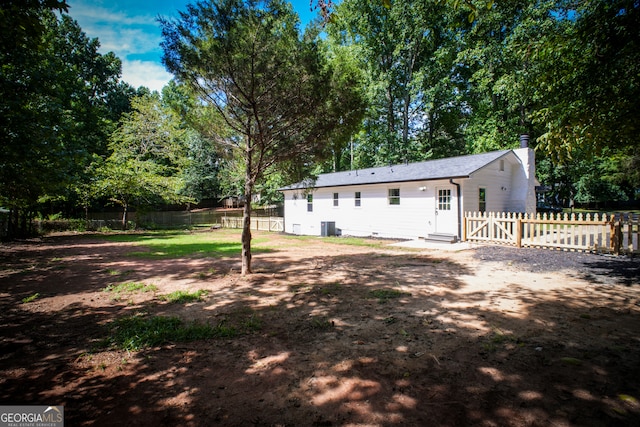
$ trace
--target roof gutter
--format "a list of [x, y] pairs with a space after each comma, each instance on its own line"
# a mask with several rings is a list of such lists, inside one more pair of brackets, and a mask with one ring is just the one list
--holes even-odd
[[369, 185], [388, 184], [415, 182], [420, 182], [439, 181], [448, 179], [464, 179], [469, 178], [469, 175], [459, 175], [461, 176], [447, 177], [426, 178], [418, 179], [416, 178], [412, 179], [400, 180], [386, 181], [370, 182], [358, 183], [351, 183], [332, 185], [322, 185], [318, 186], [314, 185], [309, 187], [305, 186], [291, 187], [293, 186], [282, 187], [277, 190], [281, 192], [286, 191], [293, 191], [310, 188], [318, 189], [325, 188], [334, 188], [341, 187], [362, 186]]
[[449, 179], [449, 183], [456, 186], [457, 188], [457, 200], [458, 228], [458, 239], [462, 239], [461, 232], [461, 225], [462, 227], [461, 218], [461, 211], [460, 213], [461, 207], [460, 186], [460, 184], [453, 181], [453, 179]]

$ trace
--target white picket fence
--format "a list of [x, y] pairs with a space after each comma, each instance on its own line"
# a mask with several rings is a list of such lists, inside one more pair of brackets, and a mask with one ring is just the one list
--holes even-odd
[[551, 214], [493, 213], [467, 212], [464, 217], [462, 239], [466, 241], [487, 242], [506, 244], [518, 247], [543, 247], [569, 250], [619, 253], [640, 253], [640, 222], [637, 216], [626, 214], [607, 215], [603, 214]]
[[[284, 231], [284, 217], [252, 217], [250, 228], [254, 230], [280, 232]], [[221, 224], [223, 228], [242, 228], [243, 224], [243, 217], [221, 217]]]

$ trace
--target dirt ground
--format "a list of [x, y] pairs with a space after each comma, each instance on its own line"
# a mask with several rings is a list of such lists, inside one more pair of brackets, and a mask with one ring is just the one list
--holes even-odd
[[[58, 235], [0, 246], [0, 404], [64, 405], [66, 426], [640, 426], [640, 260], [599, 255], [483, 246], [461, 251], [352, 246], [319, 239], [300, 239], [274, 234], [262, 234], [273, 250], [253, 255], [255, 274], [245, 278], [239, 275], [239, 257], [185, 257], [178, 259], [152, 259], [129, 256], [134, 244], [108, 241], [95, 235]], [[207, 323], [252, 326], [236, 337], [174, 343], [132, 352], [98, 348], [114, 319], [137, 313], [178, 317]], [[158, 290], [115, 298], [103, 288], [127, 280], [157, 285]], [[157, 297], [173, 290], [210, 290], [204, 301], [173, 305]], [[21, 301], [37, 292], [41, 295], [31, 303]]]

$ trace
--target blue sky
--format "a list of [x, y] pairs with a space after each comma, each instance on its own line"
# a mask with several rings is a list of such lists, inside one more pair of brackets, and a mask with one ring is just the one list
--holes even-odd
[[[190, 0], [68, 0], [70, 16], [77, 21], [89, 38], [98, 38], [101, 44], [100, 53], [112, 51], [122, 60], [122, 79], [135, 87], [146, 86], [153, 90], [160, 90], [172, 77], [165, 69], [161, 62], [162, 51], [159, 45], [161, 40], [160, 28], [156, 20], [159, 15], [165, 17], [177, 16], [177, 10], [184, 11]], [[311, 12], [309, 0], [294, 0], [290, 2], [300, 17], [302, 29], [317, 13]]]

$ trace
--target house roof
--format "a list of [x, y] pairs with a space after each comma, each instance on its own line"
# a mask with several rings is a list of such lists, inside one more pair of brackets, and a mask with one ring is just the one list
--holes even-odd
[[504, 150], [479, 154], [460, 156], [414, 163], [371, 168], [324, 174], [320, 174], [315, 182], [311, 181], [303, 181], [281, 188], [280, 191], [308, 188], [317, 188], [400, 182], [434, 180], [456, 178], [467, 178], [474, 172], [511, 152], [511, 150]]

